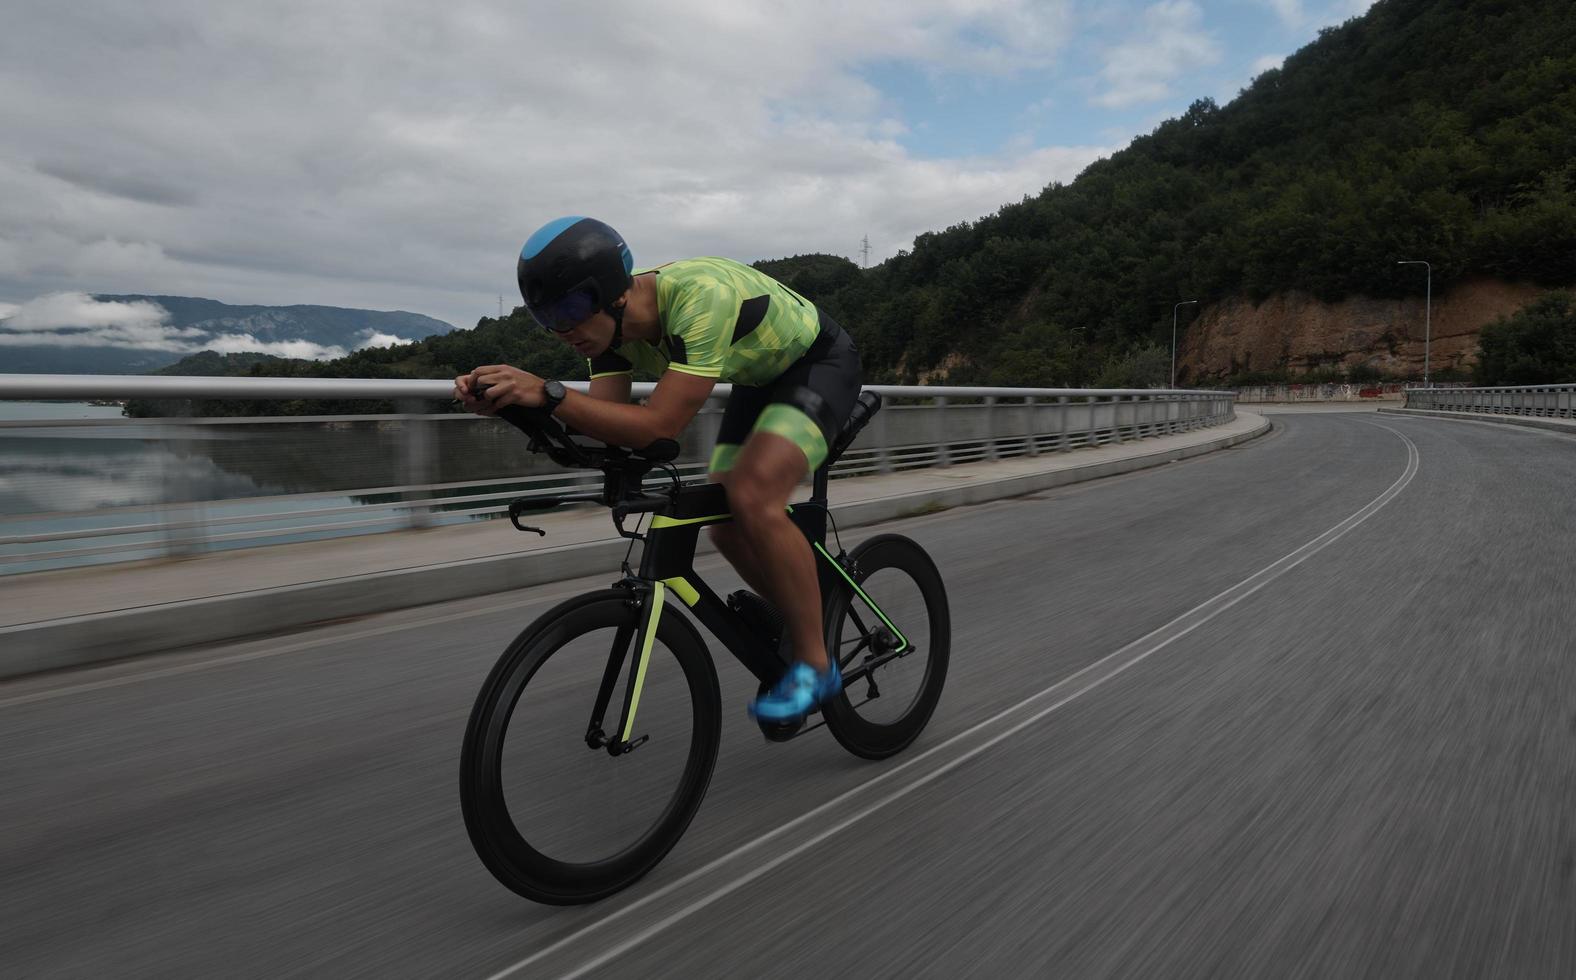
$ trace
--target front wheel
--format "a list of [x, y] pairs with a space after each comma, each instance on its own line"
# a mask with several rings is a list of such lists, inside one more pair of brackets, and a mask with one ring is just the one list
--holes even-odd
[[925, 726], [938, 703], [944, 683], [950, 652], [950, 615], [944, 583], [929, 555], [910, 538], [885, 533], [855, 546], [845, 572], [849, 577], [830, 596], [823, 611], [828, 653], [837, 656], [845, 679], [844, 691], [822, 708], [829, 729], [838, 742], [855, 755], [871, 759], [884, 759], [909, 746]]
[[[466, 731], [461, 762], [461, 806], [471, 841], [485, 866], [503, 885], [534, 901], [562, 905], [595, 901], [623, 889], [651, 870], [682, 836], [706, 792], [720, 742], [720, 701], [716, 673], [694, 628], [671, 607], [663, 610], [645, 670], [637, 684], [638, 626], [646, 614], [628, 590], [616, 589], [569, 600], [543, 615], [507, 648], [479, 693]], [[607, 738], [619, 739], [624, 700], [635, 685], [640, 690], [627, 753], [609, 753]]]

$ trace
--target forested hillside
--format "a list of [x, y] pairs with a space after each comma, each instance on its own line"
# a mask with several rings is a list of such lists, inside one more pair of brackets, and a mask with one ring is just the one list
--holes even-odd
[[[756, 264], [826, 307], [859, 340], [869, 380], [1078, 386], [1155, 382], [1170, 339], [1173, 302], [1238, 303], [1296, 291], [1330, 303], [1352, 295], [1395, 297], [1420, 293], [1418, 270], [1395, 265], [1401, 258], [1432, 261], [1434, 297], [1470, 276], [1559, 287], [1576, 285], [1576, 3], [1567, 0], [1379, 0], [1366, 15], [1328, 30], [1222, 107], [1205, 98], [1066, 185], [1056, 184], [979, 220], [917, 237], [911, 249], [867, 271], [842, 258], [810, 254]], [[517, 313], [409, 346], [360, 351], [338, 362], [276, 362], [251, 368], [252, 373], [371, 377], [442, 377], [493, 360], [527, 364], [564, 379], [583, 377], [583, 363]], [[1229, 381], [1229, 377], [1185, 378], [1194, 383]]]
[[913, 248], [820, 300], [859, 334], [867, 362], [880, 376], [903, 381], [950, 363], [949, 381], [1083, 384], [1119, 353], [1146, 344], [1168, 344], [1172, 304], [1180, 299], [1260, 298], [1291, 289], [1331, 301], [1353, 293], [1384, 297], [1418, 292], [1417, 272], [1396, 267], [1399, 258], [1425, 258], [1433, 262], [1435, 294], [1473, 273], [1562, 287], [1576, 279], [1576, 5], [1567, 0], [1379, 0], [1367, 15], [1330, 30], [1263, 76], [1226, 107], [1205, 100], [1076, 178], [979, 221], [919, 237]]

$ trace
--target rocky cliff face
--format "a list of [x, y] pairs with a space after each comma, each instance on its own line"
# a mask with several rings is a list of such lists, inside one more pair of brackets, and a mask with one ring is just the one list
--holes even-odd
[[[1178, 382], [1198, 383], [1244, 371], [1283, 370], [1295, 374], [1316, 368], [1367, 365], [1387, 374], [1422, 377], [1425, 352], [1425, 296], [1396, 300], [1353, 296], [1336, 303], [1323, 303], [1304, 293], [1288, 292], [1255, 305], [1245, 300], [1229, 300], [1207, 307], [1178, 340]], [[1508, 315], [1549, 290], [1528, 284], [1477, 279], [1460, 282], [1444, 293], [1436, 289], [1432, 300], [1431, 371], [1469, 370], [1475, 362], [1478, 331], [1498, 317]]]

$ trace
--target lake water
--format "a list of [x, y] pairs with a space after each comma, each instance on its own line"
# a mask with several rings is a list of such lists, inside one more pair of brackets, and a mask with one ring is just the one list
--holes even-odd
[[0, 400], [0, 421], [22, 421], [68, 419], [77, 420], [122, 417], [122, 409], [117, 405], [106, 406], [71, 402], [35, 402]]
[[[399, 486], [463, 483], [416, 493], [447, 499], [423, 519], [437, 525], [480, 519], [461, 512], [497, 506], [528, 489], [583, 488], [598, 478], [559, 469], [544, 458], [531, 458], [519, 433], [504, 423], [468, 416], [445, 416], [422, 420], [378, 418], [234, 420], [211, 425], [196, 421], [124, 419], [117, 406], [0, 401], [0, 575], [160, 555], [171, 549], [224, 549], [406, 527], [411, 518]], [[199, 532], [169, 526], [188, 521], [205, 525]], [[428, 433], [413, 450], [412, 425]], [[304, 513], [335, 508], [352, 509], [338, 514]]]

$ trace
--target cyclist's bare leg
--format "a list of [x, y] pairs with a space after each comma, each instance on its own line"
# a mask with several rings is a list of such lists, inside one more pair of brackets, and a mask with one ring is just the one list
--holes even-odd
[[[767, 594], [766, 578], [761, 569], [761, 563], [748, 539], [731, 524], [713, 525], [708, 531], [717, 548], [741, 576], [750, 589], [763, 597]], [[710, 482], [727, 484], [728, 471], [708, 474]]]
[[755, 587], [783, 613], [796, 657], [821, 672], [828, 668], [822, 628], [819, 587], [813, 553], [802, 532], [793, 523], [785, 510], [790, 496], [808, 471], [805, 455], [792, 441], [774, 433], [759, 431], [750, 433], [725, 480], [733, 521], [732, 528], [717, 528], [714, 536], [720, 548], [750, 585]]

